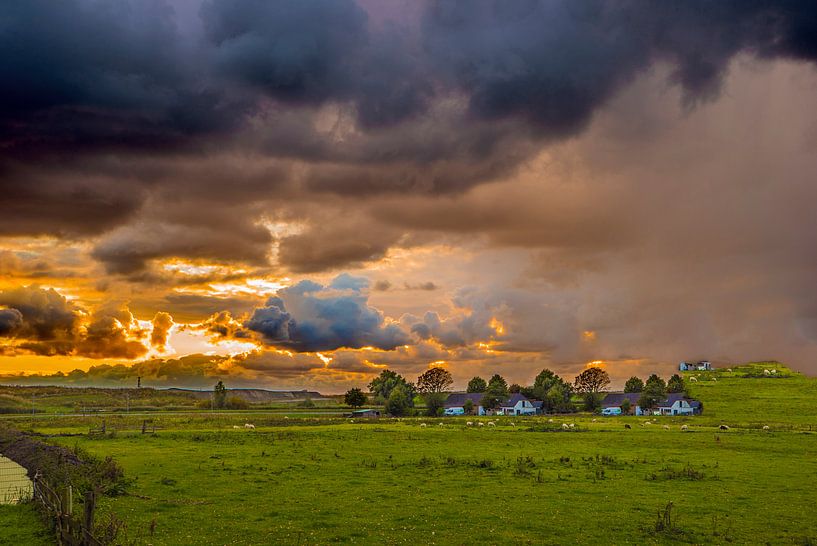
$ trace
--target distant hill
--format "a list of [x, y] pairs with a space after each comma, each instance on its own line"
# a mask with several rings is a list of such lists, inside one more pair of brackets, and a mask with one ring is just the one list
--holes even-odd
[[[245, 400], [250, 403], [254, 403], [300, 401], [310, 399], [314, 401], [329, 399], [316, 391], [301, 390], [297, 391], [276, 391], [263, 389], [243, 388], [236, 389], [227, 389], [228, 396], [237, 396]], [[194, 397], [197, 399], [207, 399], [211, 397], [213, 392], [212, 389], [208, 390], [204, 390], [177, 388], [160, 389], [172, 393], [186, 394]]]

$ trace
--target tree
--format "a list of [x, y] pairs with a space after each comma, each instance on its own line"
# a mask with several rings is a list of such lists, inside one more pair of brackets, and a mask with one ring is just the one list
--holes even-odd
[[631, 408], [631, 404], [630, 399], [626, 398], [622, 401], [621, 406], [621, 410], [624, 415], [628, 415], [630, 412]]
[[385, 410], [390, 414], [394, 416], [401, 416], [405, 415], [409, 412], [412, 405], [412, 397], [406, 385], [402, 384], [398, 384], [391, 391], [385, 405]]
[[222, 381], [220, 379], [214, 388], [213, 399], [214, 407], [220, 409], [224, 408], [226, 403], [227, 394], [227, 390]]
[[[543, 369], [536, 377], [533, 385], [530, 389], [532, 397], [543, 401], [545, 409], [550, 412], [557, 411], [562, 412], [569, 411], [570, 405], [571, 387], [559, 376], [549, 369]], [[560, 387], [554, 391], [550, 393], [554, 387]]]
[[415, 394], [415, 389], [413, 385], [409, 383], [400, 375], [390, 370], [383, 370], [380, 375], [371, 381], [368, 386], [371, 393], [374, 394], [379, 403], [385, 403], [390, 397], [393, 390], [398, 386], [403, 386], [411, 404]]
[[570, 399], [571, 399], [571, 389], [569, 385], [564, 382], [553, 385], [548, 391], [543, 401], [548, 409], [549, 411], [561, 413], [571, 412], [573, 409]]
[[508, 398], [509, 394], [508, 386], [506, 380], [496, 373], [489, 381], [481, 403], [484, 408], [491, 410], [499, 408], [504, 401]]
[[609, 374], [601, 368], [596, 366], [585, 369], [574, 379], [574, 384], [576, 391], [583, 394], [588, 393], [597, 393], [604, 389], [610, 382]]
[[644, 382], [639, 378], [635, 376], [629, 378], [625, 384], [624, 391], [626, 393], [637, 393], [642, 392], [644, 386]]
[[432, 367], [419, 376], [417, 382], [417, 390], [422, 393], [439, 393], [448, 390], [453, 384], [453, 379], [450, 372], [441, 367]]
[[346, 392], [344, 399], [346, 405], [356, 408], [361, 407], [368, 402], [367, 396], [363, 393], [361, 389], [357, 388], [353, 388]]
[[477, 376], [470, 380], [467, 386], [467, 393], [484, 393], [487, 388], [487, 384], [485, 380]]
[[473, 414], [474, 410], [474, 403], [471, 399], [466, 399], [465, 403], [463, 404], [463, 408], [466, 415], [470, 415]]
[[511, 384], [509, 388], [509, 392], [512, 394], [520, 393], [522, 389], [521, 385], [514, 383], [515, 384]]
[[662, 400], [666, 399], [666, 385], [662, 379], [654, 374], [649, 377], [645, 383], [644, 388], [639, 399], [638, 405], [644, 410], [648, 410], [654, 407]]
[[685, 387], [684, 382], [681, 376], [677, 374], [674, 374], [667, 383], [667, 391], [670, 393], [679, 393], [684, 392]]
[[603, 395], [598, 392], [585, 392], [582, 396], [585, 411], [591, 412], [595, 412], [596, 410], [600, 409]]
[[426, 414], [431, 417], [442, 415], [447, 397], [446, 394], [439, 392], [431, 392], [424, 395], [426, 410]]

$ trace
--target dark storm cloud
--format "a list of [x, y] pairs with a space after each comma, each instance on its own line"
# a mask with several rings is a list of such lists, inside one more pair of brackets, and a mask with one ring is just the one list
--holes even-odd
[[363, 291], [368, 285], [368, 281], [347, 275], [340, 275], [328, 286], [306, 280], [278, 291], [276, 296], [269, 298], [264, 307], [256, 309], [248, 320], [244, 323], [244, 327], [262, 335], [265, 342], [275, 346], [304, 352], [333, 350], [340, 348], [360, 348], [366, 346], [389, 350], [408, 343], [409, 337], [398, 324], [386, 322], [382, 313], [367, 304], [368, 297]]

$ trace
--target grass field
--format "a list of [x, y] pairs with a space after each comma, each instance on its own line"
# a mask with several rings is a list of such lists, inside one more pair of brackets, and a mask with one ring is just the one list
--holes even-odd
[[[119, 461], [131, 482], [127, 495], [102, 499], [102, 510], [118, 514], [126, 523], [125, 538], [137, 544], [320, 544], [339, 542], [369, 544], [425, 543], [430, 544], [633, 544], [660, 543], [817, 544], [817, 521], [813, 498], [817, 480], [817, 380], [786, 372], [778, 378], [750, 377], [760, 366], [698, 374], [692, 392], [704, 402], [704, 415], [695, 417], [658, 417], [648, 426], [643, 417], [600, 418], [589, 415], [494, 419], [498, 426], [466, 427], [467, 418], [382, 420], [361, 422], [317, 417], [286, 418], [275, 414], [155, 415], [160, 428], [155, 435], [138, 433], [139, 416], [106, 416], [110, 434], [90, 438], [86, 431], [101, 418], [39, 416], [14, 419], [17, 426], [57, 435], [52, 440]], [[671, 503], [671, 523], [661, 529], [659, 513]], [[256, 430], [233, 429], [247, 421], [256, 424]], [[568, 433], [561, 429], [563, 422], [577, 425]], [[729, 431], [718, 431], [719, 424], [729, 424]]]

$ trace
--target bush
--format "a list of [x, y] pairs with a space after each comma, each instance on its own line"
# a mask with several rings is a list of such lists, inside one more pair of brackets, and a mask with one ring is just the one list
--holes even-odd
[[242, 410], [249, 409], [250, 405], [247, 401], [240, 397], [235, 396], [231, 396], [226, 399], [224, 407], [227, 409]]

